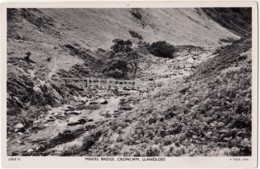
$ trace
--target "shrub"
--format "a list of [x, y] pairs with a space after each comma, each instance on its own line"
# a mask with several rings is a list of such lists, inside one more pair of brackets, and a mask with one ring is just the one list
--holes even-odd
[[113, 54], [115, 54], [121, 52], [128, 52], [132, 51], [132, 41], [128, 40], [116, 39], [113, 40], [114, 43], [111, 47], [111, 48], [113, 52]]
[[134, 38], [137, 38], [141, 40], [142, 38], [143, 40], [143, 37], [137, 33], [133, 31], [129, 31], [130, 35]]
[[132, 9], [130, 12], [136, 19], [141, 20], [142, 20], [142, 15], [140, 13], [140, 9], [136, 8]]
[[234, 43], [232, 42], [236, 41], [236, 39], [229, 37], [225, 39], [221, 39], [218, 41], [222, 42], [227, 43]]
[[87, 151], [97, 142], [100, 137], [101, 137], [102, 133], [100, 130], [98, 130], [96, 131], [90, 135], [84, 138], [82, 147], [80, 148], [84, 151]]
[[149, 53], [153, 54], [155, 56], [166, 58], [173, 58], [173, 54], [175, 51], [175, 47], [172, 45], [171, 45], [164, 41], [160, 41], [152, 43], [152, 45], [148, 47], [148, 49]]
[[147, 148], [146, 155], [147, 157], [158, 156], [159, 156], [160, 152], [161, 151], [157, 148], [153, 148], [151, 146], [148, 150]]
[[173, 118], [176, 114], [174, 112], [168, 111], [170, 112], [166, 112], [165, 115], [165, 119], [169, 119]]
[[128, 63], [126, 61], [122, 60], [114, 60], [109, 63], [108, 67], [106, 67], [103, 71], [104, 73], [105, 71], [107, 75], [117, 79], [124, 78], [126, 75], [128, 71]]

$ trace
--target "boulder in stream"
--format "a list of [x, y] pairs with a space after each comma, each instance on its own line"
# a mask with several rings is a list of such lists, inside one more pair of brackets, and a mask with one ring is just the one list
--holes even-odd
[[16, 124], [14, 128], [15, 128], [15, 132], [25, 132], [26, 130], [23, 124], [21, 123], [17, 123], [19, 124]]
[[81, 125], [86, 123], [86, 120], [84, 119], [78, 119], [70, 118], [69, 120], [68, 118], [67, 124], [70, 126], [77, 125]]
[[102, 98], [98, 100], [99, 104], [108, 104], [108, 101]]

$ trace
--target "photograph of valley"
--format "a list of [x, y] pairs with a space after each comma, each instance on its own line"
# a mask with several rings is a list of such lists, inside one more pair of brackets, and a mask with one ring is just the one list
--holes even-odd
[[7, 113], [7, 156], [83, 156], [98, 157], [102, 156], [111, 157], [117, 156], [128, 157], [197, 157], [252, 156], [252, 24], [252, 8], [234, 8], [7, 8]]

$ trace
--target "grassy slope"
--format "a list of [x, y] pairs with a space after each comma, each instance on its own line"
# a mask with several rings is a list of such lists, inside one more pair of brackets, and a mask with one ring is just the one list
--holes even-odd
[[[161, 155], [172, 156], [215, 156], [232, 155], [237, 156], [241, 155], [246, 156], [251, 154], [251, 39], [251, 34], [246, 37], [225, 48], [221, 51], [213, 58], [199, 66], [193, 75], [173, 87], [166, 89], [157, 91], [155, 94], [151, 94], [149, 99], [132, 98], [127, 102], [140, 102], [133, 111], [126, 113], [108, 124], [106, 123], [98, 128], [89, 136], [83, 141], [83, 150], [82, 154], [106, 155], [155, 156]], [[90, 138], [93, 144], [90, 145]], [[232, 146], [237, 145], [237, 147]]]
[[203, 8], [200, 10], [202, 10], [211, 18], [217, 22], [222, 26], [230, 30], [236, 34], [240, 36], [242, 36], [250, 31], [251, 31], [251, 22], [252, 18], [251, 13], [251, 8]]
[[144, 41], [151, 42], [159, 40], [165, 40], [174, 45], [184, 45], [182, 44], [205, 46], [216, 45], [219, 39], [229, 37], [237, 38], [237, 36], [226, 30], [211, 20], [203, 13], [197, 13], [195, 9], [138, 9], [137, 12], [142, 16], [140, 20], [136, 18], [131, 14], [132, 10], [120, 9], [115, 9], [111, 10], [107, 9], [60, 9], [56, 10], [46, 9], [41, 10], [46, 14], [54, 18], [65, 37], [73, 41], [76, 41], [92, 48], [103, 48], [108, 49], [112, 44], [112, 40], [116, 38], [127, 39], [131, 38], [128, 30], [132, 30], [143, 36]]

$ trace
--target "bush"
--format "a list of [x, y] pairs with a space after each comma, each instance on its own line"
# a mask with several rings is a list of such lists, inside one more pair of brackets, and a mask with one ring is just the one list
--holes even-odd
[[234, 43], [232, 42], [236, 41], [236, 39], [229, 37], [226, 39], [222, 39], [218, 40], [221, 42], [228, 43]]
[[159, 156], [160, 154], [160, 150], [158, 148], [154, 148], [150, 147], [146, 152], [146, 156], [148, 157]]
[[148, 48], [149, 53], [153, 54], [155, 56], [166, 58], [173, 58], [173, 54], [175, 51], [175, 47], [172, 45], [171, 45], [164, 41], [160, 41], [156, 42], [152, 43], [153, 44], [149, 47]]
[[87, 151], [97, 142], [100, 137], [101, 137], [102, 133], [100, 130], [98, 130], [96, 131], [90, 135], [84, 138], [82, 147], [80, 148], [84, 151]]
[[129, 67], [128, 69], [128, 63], [126, 61], [122, 60], [111, 60], [113, 61], [109, 62], [108, 67], [107, 67], [103, 70], [104, 74], [106, 72], [107, 75], [114, 78], [119, 79], [126, 77], [126, 75], [128, 71]]
[[111, 48], [113, 52], [112, 56], [114, 54], [120, 53], [118, 52], [122, 52], [126, 53], [132, 51], [132, 41], [129, 40], [115, 39], [113, 41], [114, 44], [111, 47]]
[[130, 12], [136, 19], [141, 20], [142, 20], [142, 16], [139, 9], [135, 8], [130, 11]]
[[143, 37], [137, 33], [133, 31], [129, 31], [130, 35], [134, 38], [137, 38], [141, 40], [142, 38], [143, 40]]

